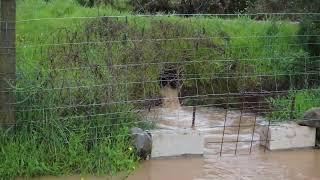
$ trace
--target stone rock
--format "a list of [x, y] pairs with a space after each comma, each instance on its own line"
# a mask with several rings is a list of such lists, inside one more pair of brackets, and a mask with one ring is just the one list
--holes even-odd
[[303, 126], [307, 126], [317, 128], [316, 131], [316, 142], [315, 144], [316, 148], [320, 148], [320, 108], [313, 108], [305, 112], [305, 113], [302, 121], [298, 122], [299, 125]]
[[150, 157], [152, 149], [152, 139], [151, 135], [148, 131], [144, 131], [141, 129], [136, 127], [131, 129], [131, 133], [133, 141], [133, 145], [136, 149], [138, 153], [139, 157], [141, 157], [141, 159], [145, 160], [149, 157]]
[[298, 122], [299, 125], [312, 127], [319, 128], [320, 128], [320, 108], [313, 108], [311, 109], [306, 112], [305, 113], [302, 121]]
[[307, 126], [311, 127], [320, 128], [320, 120], [304, 120], [297, 123], [302, 126]]

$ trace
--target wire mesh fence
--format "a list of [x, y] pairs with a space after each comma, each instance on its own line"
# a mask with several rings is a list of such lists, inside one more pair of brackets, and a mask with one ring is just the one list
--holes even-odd
[[[218, 154], [223, 155], [225, 144], [232, 143], [236, 146], [230, 150], [236, 154], [241, 143], [249, 145], [246, 152], [251, 154], [253, 145], [257, 142], [261, 144], [269, 142], [268, 135], [269, 127], [276, 126], [279, 121], [299, 121], [305, 111], [320, 104], [319, 78], [320, 74], [320, 54], [311, 50], [320, 48], [319, 35], [311, 31], [301, 31], [301, 22], [291, 21], [287, 17], [293, 15], [302, 19], [314, 16], [320, 17], [318, 13], [216, 14], [122, 15], [112, 16], [103, 15], [102, 9], [99, 16], [31, 18], [16, 20], [16, 40], [17, 71], [13, 80], [4, 73], [0, 75], [10, 85], [0, 93], [14, 92], [15, 102], [11, 104], [16, 118], [14, 134], [22, 131], [32, 133], [36, 132], [43, 133], [44, 142], [53, 140], [44, 133], [59, 135], [68, 144], [70, 134], [84, 132], [83, 140], [89, 148], [104, 139], [130, 138], [128, 128], [137, 126], [146, 129], [162, 128], [172, 130], [165, 133], [175, 133], [181, 129], [199, 130], [214, 134], [218, 136], [207, 144], [219, 144]], [[260, 138], [255, 135], [266, 126], [266, 138]], [[262, 15], [266, 17], [259, 21], [254, 18]], [[10, 31], [1, 24], [2, 32]], [[15, 47], [5, 46], [0, 49], [10, 49]], [[311, 22], [316, 23], [319, 19]]]

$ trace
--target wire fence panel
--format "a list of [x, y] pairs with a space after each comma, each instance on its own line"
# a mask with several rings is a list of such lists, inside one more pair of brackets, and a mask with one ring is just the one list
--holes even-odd
[[[197, 14], [143, 15], [75, 17], [52, 17], [32, 19], [21, 19], [16, 21], [17, 31], [17, 60], [16, 85], [1, 89], [1, 93], [14, 92], [16, 101], [12, 104], [17, 121], [15, 131], [41, 132], [45, 129], [65, 137], [69, 134], [87, 131], [84, 138], [88, 146], [99, 144], [99, 140], [120, 137], [128, 138], [130, 134], [117, 133], [121, 130], [138, 126], [146, 129], [163, 128], [168, 133], [175, 133], [181, 129], [198, 130], [208, 134], [208, 147], [219, 147], [213, 153], [222, 155], [226, 153], [251, 153], [258, 144], [269, 143], [269, 128], [276, 125], [280, 121], [299, 121], [306, 110], [320, 105], [320, 54], [308, 50], [319, 48], [320, 42], [312, 39], [319, 39], [320, 34], [300, 32], [300, 22], [287, 20], [286, 16], [292, 15], [302, 17], [319, 16], [319, 13], [260, 13], [255, 14]], [[268, 17], [259, 21], [254, 18], [262, 15]], [[267, 127], [265, 138], [260, 133]], [[37, 30], [26, 36], [30, 28]], [[5, 77], [5, 72], [0, 75]], [[15, 47], [4, 47], [8, 49]]]

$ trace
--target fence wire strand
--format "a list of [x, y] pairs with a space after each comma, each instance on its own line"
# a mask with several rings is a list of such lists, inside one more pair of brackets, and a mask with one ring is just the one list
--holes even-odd
[[[294, 106], [301, 97], [314, 106], [320, 105], [319, 93], [320, 75], [320, 56], [306, 53], [305, 48], [320, 46], [319, 42], [299, 42], [298, 39], [319, 38], [320, 34], [299, 34], [295, 31], [287, 33], [280, 28], [297, 27], [300, 22], [279, 20], [274, 22], [250, 19], [248, 23], [269, 28], [266, 32], [249, 32], [246, 36], [236, 32], [228, 33], [223, 31], [211, 30], [202, 26], [196, 27], [190, 26], [196, 24], [198, 19], [204, 18], [211, 21], [227, 21], [231, 23], [241, 17], [268, 16], [309, 16], [320, 15], [320, 13], [251, 13], [247, 14], [163, 14], [147, 15], [143, 14], [114, 16], [54, 17], [22, 19], [16, 21], [18, 28], [39, 22], [49, 28], [52, 21], [79, 21], [88, 29], [71, 28], [72, 23], [51, 30], [50, 35], [40, 31], [34, 39], [18, 39], [16, 47], [0, 47], [1, 53], [17, 48], [17, 72], [7, 73], [0, 72], [0, 77], [12, 86], [1, 88], [0, 93], [14, 93], [16, 100], [12, 105], [17, 118], [15, 125], [19, 128], [26, 127], [48, 126], [58, 122], [69, 131], [77, 131], [81, 130], [75, 123], [87, 123], [88, 129], [95, 129], [95, 134], [94, 141], [105, 138], [128, 137], [133, 134], [111, 135], [100, 135], [102, 130], [123, 127], [130, 127], [150, 124], [164, 126], [173, 125], [172, 129], [164, 128], [168, 134], [183, 130], [219, 129], [219, 140], [207, 142], [211, 144], [217, 144], [218, 154], [223, 156], [225, 144], [235, 143], [234, 154], [237, 155], [242, 143], [249, 143], [248, 153], [251, 154], [256, 143], [265, 144], [265, 152], [270, 141], [270, 128], [277, 126], [276, 120], [298, 121], [303, 119], [299, 110]], [[149, 30], [144, 27], [136, 30], [137, 20], [150, 21]], [[191, 127], [192, 116], [190, 111], [193, 107], [196, 112], [195, 126]], [[247, 128], [249, 139], [243, 139], [243, 128]], [[177, 17], [176, 24], [169, 21], [170, 17]], [[181, 128], [175, 124], [186, 119]], [[231, 131], [236, 138], [233, 140], [228, 139]], [[190, 29], [184, 29], [183, 23], [189, 25]], [[261, 128], [266, 128], [266, 134], [261, 133]], [[212, 116], [220, 116], [219, 120], [212, 118]], [[261, 136], [258, 140], [256, 134]], [[31, 58], [26, 57], [31, 54]]]

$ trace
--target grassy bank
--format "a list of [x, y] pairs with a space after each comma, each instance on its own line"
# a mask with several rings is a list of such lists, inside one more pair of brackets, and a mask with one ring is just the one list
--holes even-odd
[[[137, 164], [137, 159], [130, 147], [128, 131], [131, 126], [148, 126], [148, 123], [139, 123], [143, 120], [137, 112], [159, 97], [159, 76], [164, 69], [173, 68], [181, 70], [182, 96], [197, 97], [196, 104], [219, 103], [226, 100], [207, 97], [201, 100], [201, 95], [248, 91], [265, 91], [293, 87], [300, 88], [303, 69], [297, 68], [296, 64], [310, 58], [304, 51], [295, 36], [299, 25], [288, 22], [278, 22], [268, 21], [258, 22], [246, 17], [223, 19], [216, 17], [186, 17], [167, 16], [145, 17], [130, 16], [128, 12], [120, 12], [105, 6], [90, 8], [83, 7], [71, 0], [53, 0], [47, 3], [41, 0], [19, 0], [17, 12], [17, 80], [15, 90], [17, 102], [16, 108], [17, 128], [9, 131], [2, 130], [0, 138], [0, 173], [2, 177], [74, 174], [109, 174], [132, 170]], [[122, 16], [120, 17], [82, 18], [70, 18], [71, 17]]]
[[[8, 130], [1, 130], [0, 141], [1, 146], [0, 157], [0, 177], [6, 179], [22, 176], [85, 174], [112, 174], [131, 171], [137, 166], [137, 158], [131, 146], [128, 134], [130, 128], [140, 118], [135, 114], [130, 112], [133, 106], [122, 104], [107, 104], [100, 106], [96, 105], [99, 97], [95, 97], [99, 90], [80, 89], [73, 92], [69, 87], [79, 78], [79, 73], [72, 72], [73, 79], [66, 78], [67, 82], [54, 76], [53, 72], [50, 68], [50, 56], [53, 52], [51, 47], [42, 47], [37, 45], [52, 43], [60, 37], [65, 39], [59, 33], [64, 27], [67, 31], [75, 32], [77, 28], [85, 25], [87, 21], [77, 22], [70, 20], [20, 21], [26, 19], [72, 16], [96, 16], [97, 9], [84, 8], [71, 1], [55, 1], [49, 4], [39, 0], [18, 1], [17, 14], [17, 82], [15, 90], [17, 102], [16, 108], [17, 128]], [[97, 84], [95, 77], [90, 76], [82, 80], [92, 84]], [[111, 14], [117, 14], [111, 9], [107, 8], [103, 10]], [[116, 112], [127, 112], [129, 113], [114, 113]]]

